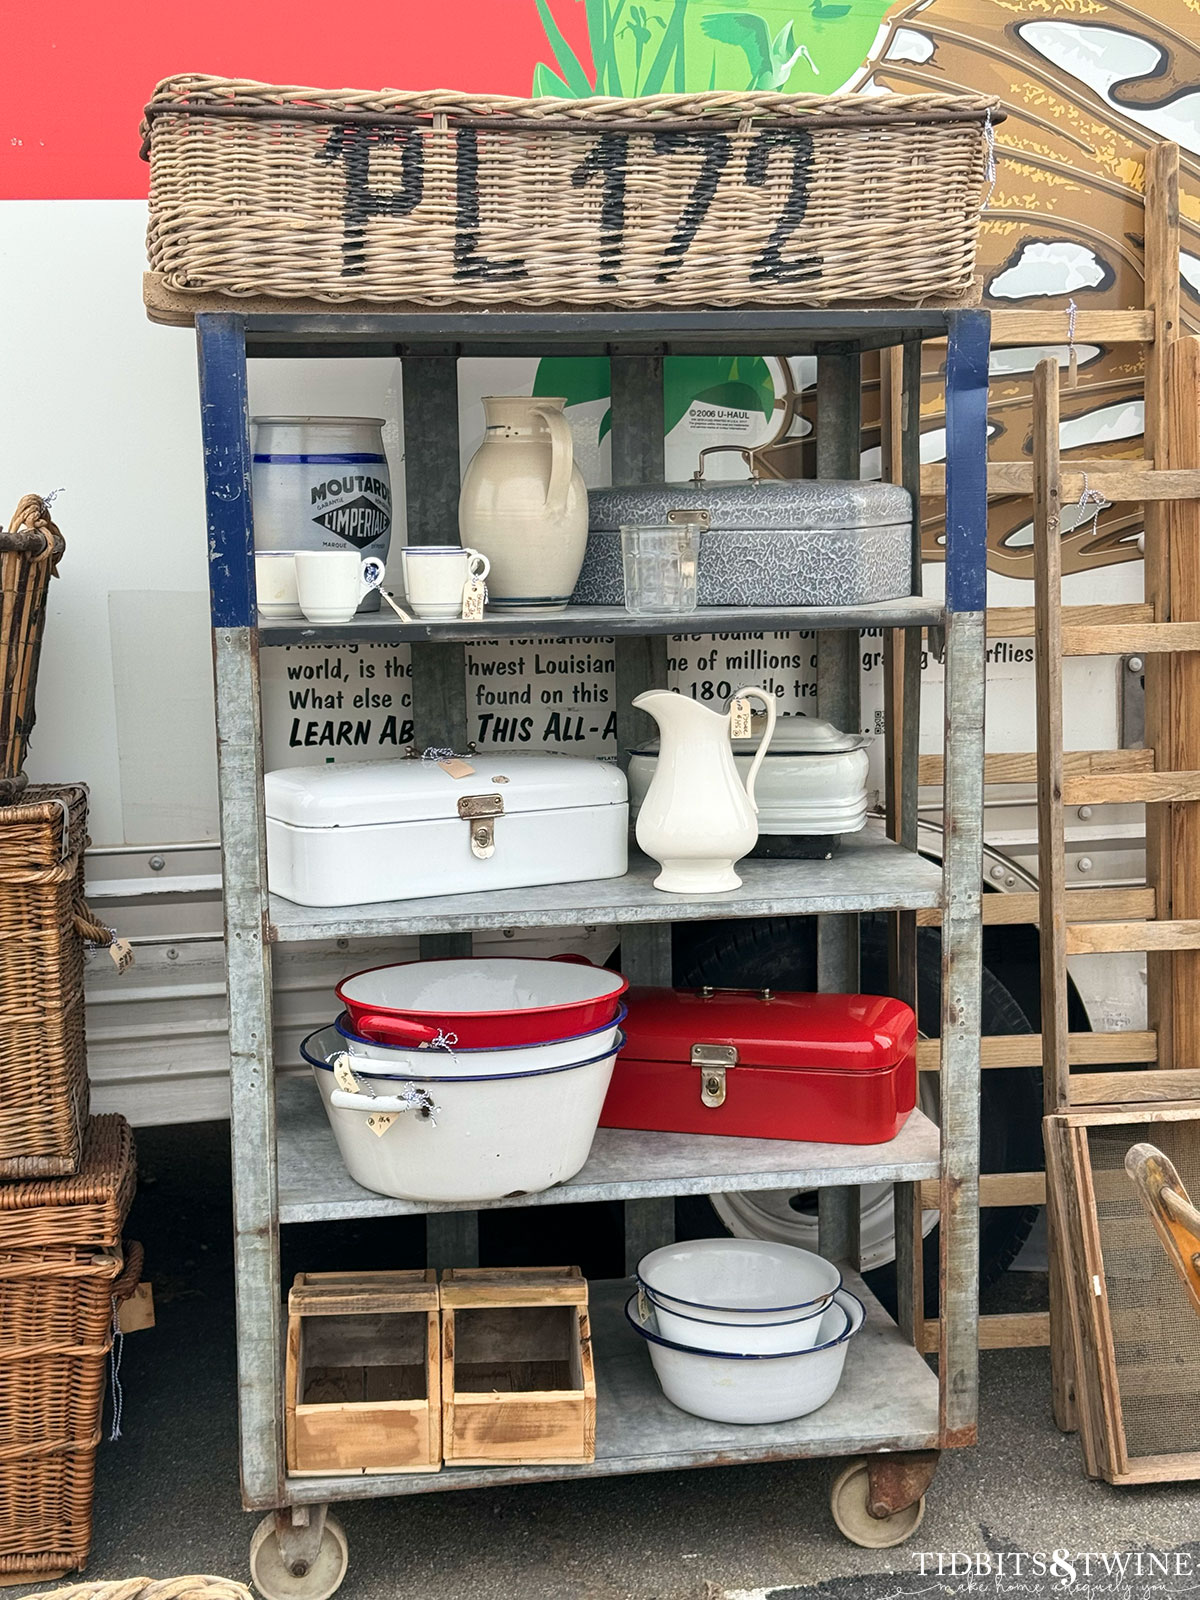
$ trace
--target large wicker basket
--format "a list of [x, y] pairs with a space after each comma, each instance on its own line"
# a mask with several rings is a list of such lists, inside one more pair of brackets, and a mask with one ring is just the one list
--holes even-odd
[[135, 1175], [133, 1143], [128, 1125], [118, 1116], [91, 1119], [80, 1173], [73, 1178], [11, 1185], [0, 1190], [0, 1491], [0, 1584], [24, 1576], [31, 1582], [82, 1567], [90, 1547], [94, 1473], [115, 1308], [140, 1280], [141, 1247], [118, 1245], [132, 1198]]
[[822, 96], [750, 92], [564, 100], [314, 89], [187, 75], [163, 80], [146, 109], [144, 151], [151, 163], [149, 258], [158, 282], [168, 291], [417, 305], [691, 305], [963, 302], [972, 299], [979, 214], [994, 100], [984, 96]]
[[0, 1178], [30, 1178], [74, 1173], [80, 1160], [82, 1130], [88, 1113], [88, 1086], [83, 1014], [83, 938], [106, 944], [110, 934], [92, 921], [84, 900], [84, 852], [87, 842], [87, 789], [81, 785], [28, 787], [18, 804], [0, 808], [0, 1108]]
[[18, 504], [6, 533], [0, 529], [0, 805], [14, 801], [25, 786], [23, 765], [34, 720], [36, 685], [50, 579], [55, 575], [66, 543], [50, 517], [46, 502], [38, 495], [25, 495]]

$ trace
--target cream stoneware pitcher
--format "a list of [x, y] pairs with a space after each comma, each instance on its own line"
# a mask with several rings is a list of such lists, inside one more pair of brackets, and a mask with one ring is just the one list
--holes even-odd
[[764, 706], [767, 724], [743, 784], [734, 760], [731, 742], [732, 711], [717, 712], [682, 694], [660, 689], [642, 693], [632, 703], [652, 716], [660, 729], [660, 750], [651, 783], [637, 817], [636, 838], [642, 850], [662, 865], [654, 887], [673, 893], [709, 893], [736, 889], [742, 882], [733, 866], [754, 847], [758, 834], [754, 784], [775, 726], [776, 704], [774, 695], [754, 686], [738, 690], [733, 702], [753, 698]]
[[588, 503], [586, 485], [574, 461], [571, 427], [563, 414], [563, 397], [484, 397], [485, 439], [469, 464], [461, 488], [459, 512], [460, 542], [487, 555], [491, 565], [488, 588], [490, 610], [515, 613], [548, 614], [564, 610], [578, 578], [587, 544]]

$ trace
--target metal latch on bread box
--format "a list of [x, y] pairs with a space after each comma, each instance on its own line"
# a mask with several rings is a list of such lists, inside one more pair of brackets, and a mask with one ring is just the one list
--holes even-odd
[[469, 795], [460, 797], [457, 802], [458, 815], [470, 824], [470, 847], [473, 856], [481, 860], [490, 858], [495, 850], [494, 819], [504, 814], [503, 796], [497, 794], [483, 795]]
[[696, 1043], [691, 1046], [691, 1065], [701, 1068], [701, 1100], [706, 1107], [715, 1108], [723, 1104], [726, 1097], [726, 1071], [738, 1064], [738, 1053], [735, 1046]]

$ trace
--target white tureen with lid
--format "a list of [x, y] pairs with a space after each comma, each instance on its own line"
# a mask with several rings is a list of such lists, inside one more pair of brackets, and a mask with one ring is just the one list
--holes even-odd
[[[868, 806], [867, 782], [869, 763], [867, 752], [873, 736], [842, 732], [827, 720], [797, 715], [777, 717], [774, 733], [756, 782], [759, 835], [836, 835], [860, 831], [865, 825]], [[651, 781], [658, 752], [657, 740], [633, 750], [628, 773], [631, 810], [635, 815]], [[734, 760], [744, 779], [762, 732], [762, 718], [754, 717], [751, 737], [734, 741]]]

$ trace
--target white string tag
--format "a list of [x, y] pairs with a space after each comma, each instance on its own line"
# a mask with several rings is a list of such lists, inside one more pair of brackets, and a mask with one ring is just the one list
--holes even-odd
[[751, 708], [749, 700], [743, 697], [736, 697], [731, 701], [730, 708], [731, 729], [730, 736], [733, 740], [750, 738], [751, 732]]
[[[1082, 475], [1082, 486], [1077, 505], [1081, 512], [1085, 512], [1091, 507], [1090, 527], [1088, 531], [1088, 537], [1094, 536], [1099, 530], [1098, 521], [1101, 510], [1108, 504], [1103, 494], [1089, 486], [1088, 474], [1085, 470]], [[1082, 517], [1077, 520], [1075, 527], [1077, 532], [1084, 521]]]
[[119, 1324], [119, 1307], [116, 1297], [111, 1298], [111, 1342], [109, 1352], [109, 1374], [112, 1399], [112, 1420], [108, 1440], [113, 1443], [122, 1437], [123, 1393], [120, 1375], [123, 1353], [124, 1334]]
[[388, 605], [402, 622], [411, 623], [414, 619], [410, 613], [397, 603], [390, 591], [381, 588], [379, 592]]
[[376, 1112], [367, 1116], [366, 1120], [367, 1126], [375, 1136], [382, 1137], [396, 1120], [398, 1113], [390, 1113]]
[[473, 774], [476, 769], [467, 762], [455, 757], [436, 762], [438, 766], [450, 776], [455, 779], [461, 779]]
[[1067, 336], [1068, 342], [1068, 369], [1065, 387], [1071, 390], [1076, 389], [1078, 380], [1078, 359], [1075, 341], [1075, 331], [1078, 308], [1072, 296], [1069, 300], [1067, 308], [1068, 318]]
[[984, 131], [985, 143], [985, 170], [984, 177], [988, 187], [981, 203], [981, 209], [986, 209], [990, 203], [997, 183], [996, 137], [990, 110], [986, 114]]
[[464, 586], [462, 600], [462, 620], [467, 621], [479, 621], [483, 619], [486, 596], [486, 587], [483, 580], [471, 577]]

